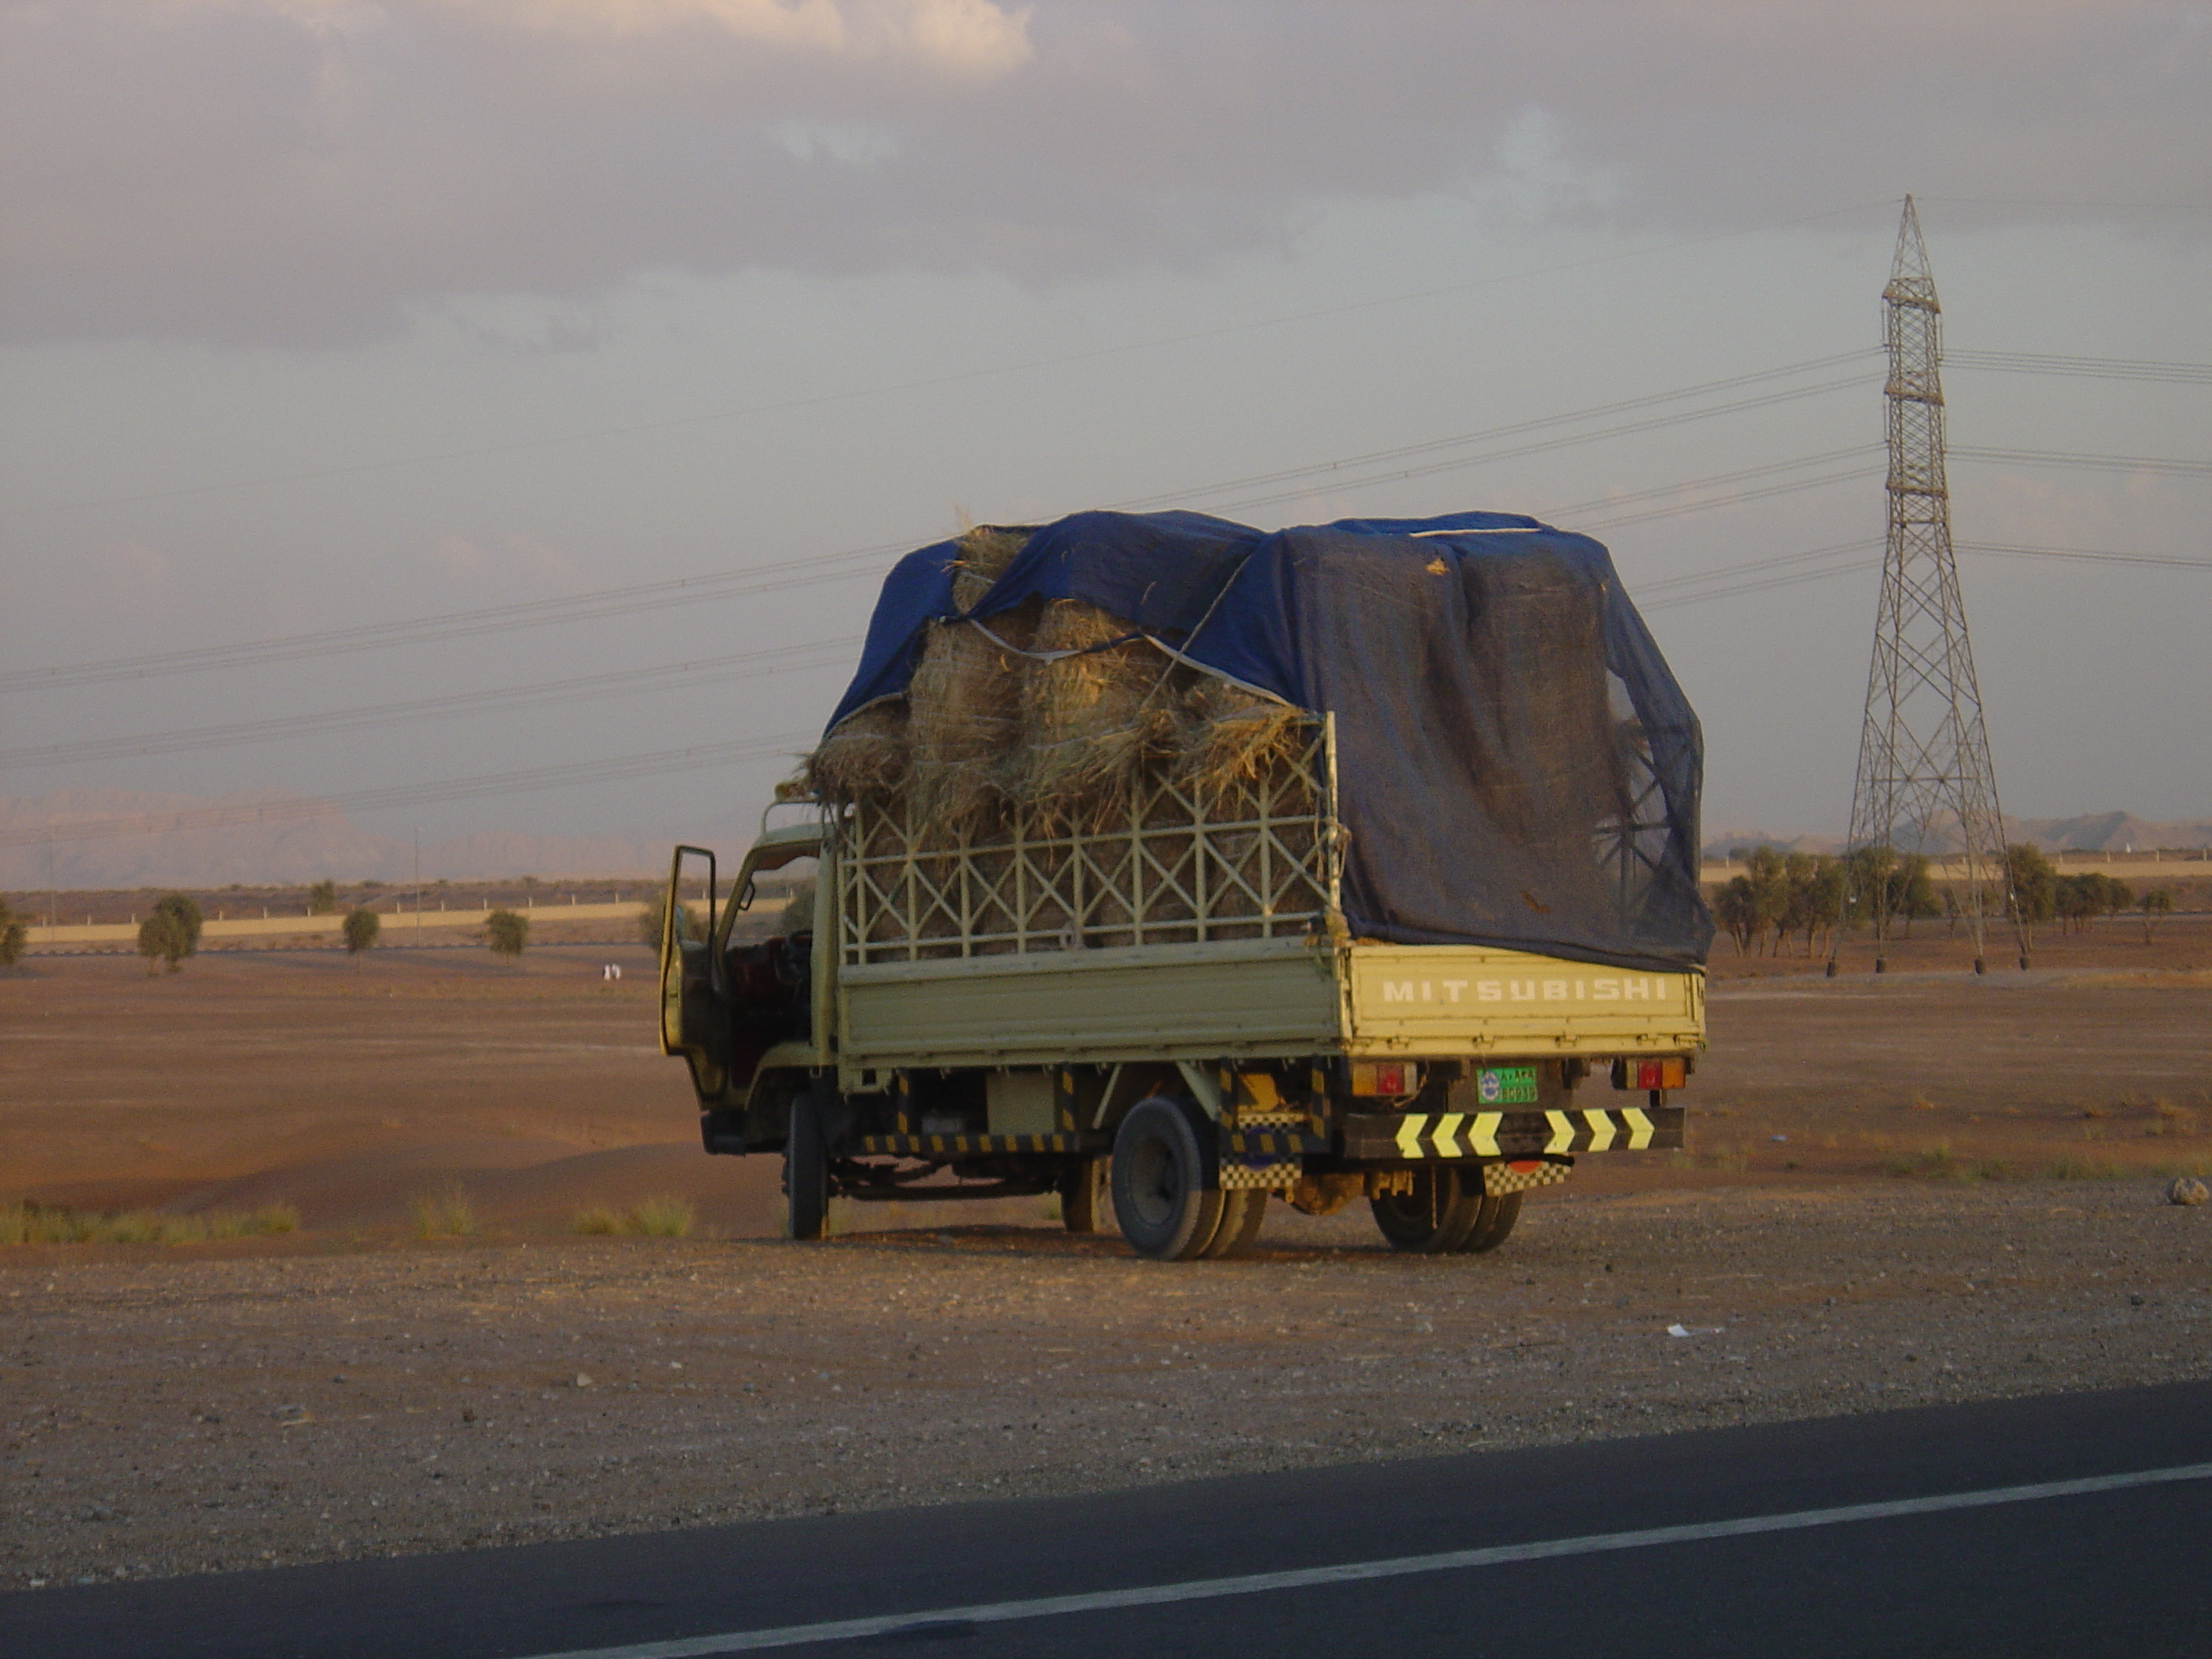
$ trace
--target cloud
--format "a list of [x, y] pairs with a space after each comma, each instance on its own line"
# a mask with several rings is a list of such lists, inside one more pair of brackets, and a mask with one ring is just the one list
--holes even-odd
[[454, 295], [524, 295], [584, 307], [646, 271], [996, 270], [1031, 283], [1284, 246], [1319, 203], [1459, 193], [1476, 214], [1642, 228], [1734, 228], [1904, 192], [1986, 200], [2203, 201], [2212, 193], [2212, 9], [2199, 3], [1871, 0], [1853, 8], [1581, 0], [1547, 4], [1128, 0], [0, 0], [0, 325], [14, 339], [161, 335], [313, 345], [373, 336]]

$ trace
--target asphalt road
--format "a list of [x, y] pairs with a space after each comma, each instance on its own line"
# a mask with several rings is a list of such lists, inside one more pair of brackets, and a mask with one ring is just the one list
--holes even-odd
[[[2148, 1656], [2212, 1653], [2212, 1382], [1161, 1486], [1109, 1495], [882, 1511], [520, 1548], [14, 1594], [0, 1598], [0, 1652], [46, 1659], [161, 1655], [245, 1659], [518, 1659], [589, 1653], [611, 1659], [691, 1659], [742, 1651], [856, 1655], [919, 1647], [950, 1655], [1193, 1656]], [[858, 1620], [859, 1635], [813, 1628]]]

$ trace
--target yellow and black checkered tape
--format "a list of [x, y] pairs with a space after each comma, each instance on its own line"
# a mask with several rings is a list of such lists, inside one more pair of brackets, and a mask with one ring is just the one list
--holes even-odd
[[1516, 1160], [1484, 1163], [1481, 1167], [1485, 1194], [1491, 1197], [1500, 1197], [1543, 1186], [1565, 1182], [1572, 1172], [1571, 1161]]
[[849, 1145], [857, 1155], [939, 1157], [1002, 1153], [1073, 1153], [1083, 1151], [1083, 1137], [1072, 1133], [1037, 1134], [906, 1134], [862, 1135]]

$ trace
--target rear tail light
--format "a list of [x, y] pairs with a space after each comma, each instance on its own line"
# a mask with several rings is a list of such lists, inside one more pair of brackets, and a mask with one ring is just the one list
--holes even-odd
[[1620, 1060], [1613, 1061], [1612, 1075], [1613, 1085], [1617, 1090], [1645, 1091], [1674, 1090], [1686, 1086], [1687, 1062], [1682, 1056], [1652, 1059]]
[[1353, 1061], [1351, 1066], [1351, 1091], [1354, 1096], [1405, 1097], [1419, 1093], [1420, 1086], [1420, 1068], [1417, 1063], [1401, 1061]]

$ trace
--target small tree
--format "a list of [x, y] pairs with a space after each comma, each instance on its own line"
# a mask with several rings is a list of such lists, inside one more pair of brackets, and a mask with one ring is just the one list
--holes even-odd
[[2017, 843], [2007, 847], [2005, 860], [2011, 896], [2009, 911], [2027, 941], [2032, 943], [2033, 927], [2053, 920], [2057, 903], [2057, 872], [2044, 854], [2031, 844]]
[[1942, 913], [1933, 881], [1930, 860], [1926, 855], [1916, 854], [1906, 859], [1897, 874], [1894, 899], [1895, 911], [1905, 921], [1904, 935], [1909, 938], [1911, 923], [1917, 919], [1930, 919]]
[[502, 908], [490, 911], [484, 924], [486, 942], [495, 954], [518, 961], [526, 946], [530, 927], [529, 919], [520, 914]]
[[[645, 944], [657, 948], [659, 945], [667, 908], [667, 896], [663, 890], [649, 902], [641, 907], [638, 918], [640, 937]], [[678, 938], [702, 941], [706, 939], [705, 918], [688, 905], [679, 902], [678, 906]]]
[[374, 911], [365, 907], [356, 907], [347, 915], [342, 926], [346, 949], [356, 958], [357, 965], [361, 957], [377, 944], [380, 932], [380, 917]]
[[327, 879], [313, 884], [308, 890], [308, 906], [310, 914], [319, 915], [334, 914], [337, 908], [338, 901], [335, 881]]
[[203, 929], [204, 921], [201, 908], [190, 895], [172, 892], [156, 902], [155, 914], [167, 915], [173, 920], [183, 945], [182, 955], [188, 957], [195, 954]]
[[1739, 874], [1720, 887], [1714, 897], [1712, 908], [1716, 921], [1735, 941], [1740, 955], [1748, 952], [1757, 922], [1757, 901], [1753, 884], [1747, 876]]
[[2171, 914], [2174, 907], [2172, 893], [2167, 889], [2161, 888], [2144, 891], [2138, 902], [2143, 917], [2145, 945], [2152, 943], [2156, 923]]
[[178, 972], [181, 959], [191, 952], [182, 927], [173, 915], [156, 909], [140, 923], [137, 937], [138, 952], [149, 960], [149, 975], [157, 971], [157, 964], [165, 961], [169, 972]]
[[15, 917], [4, 897], [0, 897], [0, 967], [12, 967], [21, 961], [27, 943], [27, 929], [24, 921]]
[[780, 913], [778, 927], [787, 935], [811, 930], [814, 925], [817, 883], [811, 880], [799, 882]]

